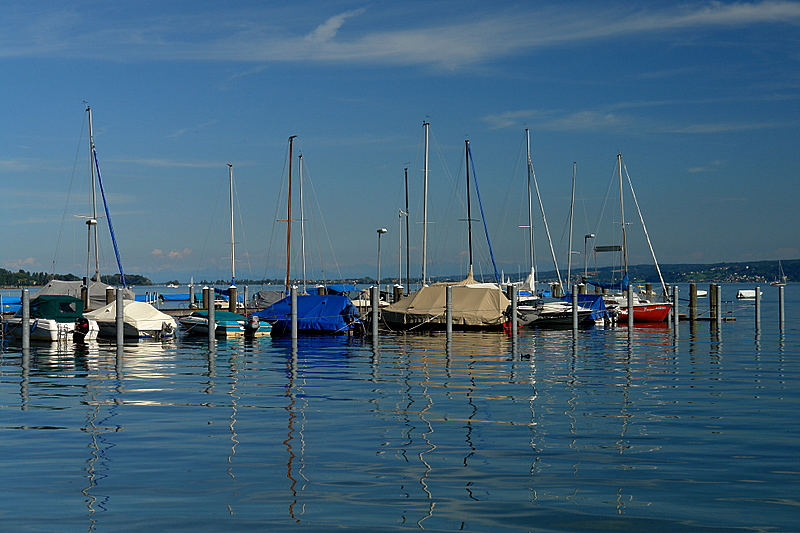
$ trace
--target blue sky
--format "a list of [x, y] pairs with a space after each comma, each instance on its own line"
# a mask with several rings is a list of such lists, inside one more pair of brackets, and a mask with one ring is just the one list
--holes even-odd
[[[390, 230], [382, 238], [382, 273], [397, 275], [399, 208], [403, 207], [403, 169], [408, 166], [411, 191], [412, 275], [420, 272], [423, 120], [431, 122], [429, 273], [464, 272], [466, 267], [463, 146], [470, 140], [495, 258], [504, 271], [527, 270], [527, 218], [524, 128], [531, 128], [535, 169], [559, 261], [566, 264], [566, 230], [573, 160], [578, 163], [573, 249], [582, 253], [584, 234], [597, 232], [597, 244], [612, 243], [619, 228], [613, 193], [603, 208], [618, 153], [622, 153], [659, 260], [665, 263], [711, 262], [800, 257], [797, 181], [800, 164], [800, 3], [796, 2], [399, 2], [189, 2], [43, 2], [2, 4], [0, 164], [4, 216], [0, 231], [0, 267], [85, 274], [86, 236], [82, 218], [88, 211], [85, 100], [93, 107], [96, 146], [125, 270], [158, 280], [229, 276], [227, 161], [233, 162], [237, 194], [237, 276], [282, 278], [285, 259], [286, 177], [287, 137], [298, 134], [295, 149], [304, 154], [308, 272], [314, 277], [375, 275], [377, 227]], [[540, 214], [534, 213], [538, 268], [552, 268]], [[476, 272], [490, 271], [485, 241], [476, 224]], [[101, 269], [108, 274], [116, 270], [108, 234], [103, 230]], [[649, 262], [647, 247], [636, 236], [629, 245], [632, 263]], [[630, 201], [625, 218], [636, 217]]]

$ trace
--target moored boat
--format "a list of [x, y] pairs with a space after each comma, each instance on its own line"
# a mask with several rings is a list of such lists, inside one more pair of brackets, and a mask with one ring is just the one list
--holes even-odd
[[[83, 315], [83, 302], [78, 298], [61, 295], [44, 295], [33, 298], [30, 302], [30, 339], [55, 342], [72, 340], [76, 329], [83, 335], [83, 340], [95, 340], [100, 332], [97, 322], [93, 320], [87, 320]], [[20, 308], [13, 317], [6, 320], [4, 327], [6, 335], [16, 338], [22, 338], [22, 312]]]
[[[174, 338], [177, 328], [177, 324], [174, 318], [160, 311], [148, 303], [129, 300], [124, 300], [123, 309], [123, 336], [131, 338], [150, 338], [165, 339]], [[105, 306], [85, 314], [86, 317], [97, 322], [99, 329], [99, 337], [116, 337], [116, 315], [117, 307], [115, 301]]]

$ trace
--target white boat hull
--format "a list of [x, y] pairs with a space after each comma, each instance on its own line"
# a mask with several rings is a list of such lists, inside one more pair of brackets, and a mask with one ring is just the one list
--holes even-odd
[[[30, 339], [55, 342], [60, 341], [71, 341], [75, 326], [75, 322], [58, 322], [54, 319], [36, 318], [30, 318]], [[22, 337], [22, 317], [11, 317], [6, 321], [5, 328], [5, 334], [18, 339]], [[96, 340], [99, 333], [99, 327], [96, 321], [89, 320], [89, 332], [85, 335], [85, 340]]]

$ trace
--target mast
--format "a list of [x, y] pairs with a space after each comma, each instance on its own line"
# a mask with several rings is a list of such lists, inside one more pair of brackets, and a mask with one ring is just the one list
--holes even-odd
[[307, 281], [306, 274], [305, 238], [304, 227], [304, 219], [305, 221], [304, 212], [303, 189], [303, 156], [301, 152], [298, 157], [299, 161], [299, 183], [300, 203], [301, 215], [300, 219], [301, 229], [301, 241], [302, 263], [303, 287], [303, 294], [307, 294], [307, 289], [306, 285]]
[[531, 291], [535, 294], [534, 248], [534, 239], [532, 219], [532, 201], [531, 180], [532, 164], [530, 146], [530, 139], [529, 128], [525, 129], [527, 152], [527, 185], [528, 207], [529, 248], [530, 284]]
[[428, 163], [429, 141], [429, 122], [423, 121], [424, 135], [424, 167], [423, 174], [424, 178], [423, 203], [423, 227], [422, 250], [422, 286], [427, 285], [427, 221], [428, 205], [427, 201], [428, 185]]
[[468, 239], [469, 259], [469, 267], [467, 277], [468, 279], [473, 277], [473, 256], [471, 208], [470, 182], [469, 167], [469, 140], [465, 140], [465, 155], [466, 177], [466, 188], [467, 210]]
[[292, 200], [292, 170], [293, 148], [293, 141], [296, 136], [297, 135], [289, 136], [289, 157], [288, 186], [287, 224], [287, 247], [286, 264], [285, 287], [286, 292], [290, 290], [291, 274], [290, 276], [291, 258], [291, 248]]
[[410, 287], [410, 256], [409, 249], [410, 245], [409, 242], [410, 238], [409, 227], [409, 215], [410, 217], [409, 206], [408, 181], [408, 168], [404, 168], [405, 182], [405, 205], [406, 227], [406, 282]]
[[624, 270], [623, 271], [623, 277], [628, 274], [628, 255], [626, 239], [626, 228], [624, 206], [623, 181], [622, 174], [622, 158], [621, 153], [618, 153], [618, 164], [619, 184], [620, 204], [621, 216], [623, 259]]
[[97, 221], [96, 184], [95, 169], [95, 149], [93, 137], [93, 120], [91, 107], [87, 105], [89, 136], [89, 155], [90, 177], [91, 199], [91, 209], [92, 215], [86, 222], [88, 229], [87, 256], [87, 277], [89, 277], [90, 265], [90, 260], [92, 245], [92, 240], [94, 245], [94, 276], [88, 279], [93, 280], [100, 281], [99, 266], [99, 255], [98, 244]]
[[532, 164], [529, 159], [529, 166], [537, 196], [538, 201], [543, 220], [543, 222], [554, 266], [555, 271], [558, 279], [559, 286], [563, 288], [563, 285], [554, 250], [547, 220], [538, 186], [538, 182]]
[[229, 169], [229, 199], [230, 221], [231, 254], [231, 286], [235, 286], [236, 275], [235, 274], [235, 249], [234, 226], [234, 202], [233, 179], [233, 166], [231, 162], [228, 162], [227, 165]]
[[568, 264], [567, 277], [566, 281], [568, 285], [568, 290], [571, 278], [572, 250], [573, 244], [573, 224], [574, 208], [575, 192], [576, 162], [573, 162], [572, 185], [571, 199], [569, 221], [568, 258]]

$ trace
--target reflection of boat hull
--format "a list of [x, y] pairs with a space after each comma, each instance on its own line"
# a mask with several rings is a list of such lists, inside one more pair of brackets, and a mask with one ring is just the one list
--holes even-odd
[[[75, 326], [75, 322], [59, 322], [53, 319], [39, 318], [30, 318], [30, 339], [35, 340], [56, 342], [60, 340], [67, 340], [71, 341]], [[22, 334], [22, 317], [11, 317], [6, 322], [5, 334], [14, 338], [21, 338]], [[96, 340], [99, 332], [98, 324], [94, 320], [89, 320], [89, 331], [86, 335], [84, 340]]]
[[[641, 322], [662, 322], [666, 320], [672, 307], [672, 303], [642, 303], [633, 305], [633, 315], [634, 323]], [[628, 319], [628, 307], [619, 307], [618, 316], [620, 323], [625, 323]]]

